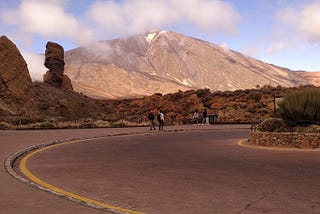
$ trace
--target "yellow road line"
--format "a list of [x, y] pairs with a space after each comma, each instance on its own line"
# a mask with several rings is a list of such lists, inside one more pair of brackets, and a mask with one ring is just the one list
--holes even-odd
[[291, 148], [275, 147], [262, 146], [258, 145], [251, 145], [243, 143], [247, 141], [247, 139], [241, 139], [243, 140], [239, 140], [237, 144], [242, 147], [252, 148], [257, 149], [267, 150], [274, 151], [293, 151], [310, 152], [320, 152], [320, 149], [307, 149]]
[[53, 145], [39, 149], [36, 150], [23, 157], [19, 165], [19, 167], [21, 171], [28, 179], [41, 186], [49, 190], [54, 192], [68, 197], [74, 199], [100, 207], [106, 208], [106, 209], [115, 211], [120, 212], [132, 214], [144, 214], [141, 212], [127, 209], [115, 206], [98, 201], [78, 195], [71, 192], [66, 191], [60, 188], [54, 186], [42, 180], [31, 173], [26, 166], [27, 161], [34, 155], [50, 148], [52, 148], [63, 144], [67, 144], [79, 142], [84, 140], [74, 140], [76, 141], [71, 141], [63, 143]]

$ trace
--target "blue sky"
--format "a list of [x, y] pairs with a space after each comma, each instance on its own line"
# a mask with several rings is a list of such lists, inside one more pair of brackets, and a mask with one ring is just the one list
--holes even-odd
[[320, 0], [186, 0], [45, 0], [0, 0], [0, 34], [8, 36], [18, 47], [26, 58], [29, 66], [36, 66], [36, 59], [35, 54], [44, 52], [46, 41], [53, 41], [60, 44], [67, 50], [98, 40], [104, 40], [128, 36], [133, 34], [142, 33], [152, 29], [170, 30], [201, 39], [242, 53], [256, 58], [265, 62], [289, 68], [293, 70], [320, 71]]

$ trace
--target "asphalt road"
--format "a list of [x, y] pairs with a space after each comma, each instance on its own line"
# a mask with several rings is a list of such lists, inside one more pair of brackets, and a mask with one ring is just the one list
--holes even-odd
[[[27, 167], [34, 175], [55, 186], [73, 193], [122, 208], [150, 213], [251, 213], [320, 213], [320, 161], [318, 152], [286, 151], [274, 151], [240, 147], [237, 143], [240, 139], [248, 138], [249, 134], [247, 127], [235, 126], [213, 126], [209, 127], [187, 127], [188, 131], [160, 132], [156, 131], [144, 133], [145, 127], [133, 130], [142, 134], [115, 136], [83, 141], [70, 144], [64, 144], [45, 150], [34, 155], [27, 161]], [[102, 211], [86, 207], [18, 182], [7, 174], [0, 173], [0, 178], [9, 183], [7, 187], [2, 181], [0, 185], [7, 194], [0, 193], [1, 198], [6, 197], [6, 203], [0, 200], [1, 213], [103, 213]], [[94, 136], [109, 132], [117, 133], [125, 132], [130, 133], [133, 129], [123, 130], [78, 130], [34, 132], [4, 132], [0, 134], [9, 135], [6, 139], [15, 139], [23, 136], [27, 138], [17, 140], [8, 146], [9, 142], [3, 143], [1, 135], [1, 145], [5, 145], [7, 150], [17, 149], [27, 144], [18, 144], [21, 140], [27, 140], [33, 136], [34, 141], [71, 137], [77, 135]], [[167, 129], [176, 130], [172, 127]], [[21, 204], [25, 205], [23, 210]]]

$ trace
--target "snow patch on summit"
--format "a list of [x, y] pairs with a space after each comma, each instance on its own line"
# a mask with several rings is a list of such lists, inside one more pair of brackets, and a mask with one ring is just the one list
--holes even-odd
[[158, 35], [164, 34], [168, 31], [163, 30], [162, 31], [152, 32], [147, 33], [145, 36], [146, 41], [150, 44]]
[[157, 33], [150, 33], [145, 36], [147, 42], [149, 43], [156, 37]]

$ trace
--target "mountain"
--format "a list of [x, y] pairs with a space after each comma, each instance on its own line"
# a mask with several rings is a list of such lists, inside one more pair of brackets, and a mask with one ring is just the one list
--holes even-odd
[[[192, 120], [192, 114], [195, 109], [207, 109], [209, 114], [218, 113], [220, 123], [248, 123], [273, 116], [274, 97], [284, 95], [300, 88], [290, 88], [265, 86], [254, 89], [227, 91], [217, 91], [213, 92], [208, 89], [203, 89], [180, 91], [163, 95], [158, 93], [140, 98], [128, 99], [111, 99], [107, 100], [93, 99], [80, 93], [58, 87], [47, 82], [32, 82], [27, 65], [16, 45], [4, 36], [0, 36], [0, 129], [22, 129], [27, 128], [32, 129], [65, 128], [111, 127], [127, 125], [131, 126], [140, 125], [147, 125], [147, 115], [150, 110], [163, 110], [166, 115], [166, 125], [183, 124], [190, 124]], [[179, 78], [178, 67], [172, 73], [159, 73], [167, 68], [150, 70], [159, 72], [152, 74], [144, 73], [135, 67], [145, 59], [145, 68], [148, 68], [149, 64], [153, 63], [154, 68], [158, 68], [161, 64], [156, 64], [156, 60], [160, 60], [158, 52], [152, 57], [147, 58], [148, 54], [154, 54], [156, 50], [147, 49], [148, 53], [140, 55], [134, 64], [130, 60], [122, 61], [120, 51], [118, 55], [108, 55], [109, 59], [105, 56], [106, 60], [112, 60], [118, 64], [111, 64], [115, 69], [113, 76], [109, 74], [110, 82], [117, 81], [120, 87], [104, 89], [114, 96], [124, 95], [124, 91], [115, 91], [122, 87], [135, 91], [151, 93], [144, 82], [134, 82], [135, 74], [139, 73], [141, 79], [146, 81], [146, 77], [152, 80], [151, 84], [157, 83], [162, 84], [164, 90], [174, 90], [180, 87], [195, 87], [195, 80], [183, 81]], [[120, 69], [120, 65], [129, 70], [128, 75], [132, 74], [131, 81], [141, 87], [136, 90], [132, 86], [118, 80]], [[301, 77], [316, 80], [311, 76], [318, 73], [297, 72]], [[165, 60], [169, 62], [179, 61], [178, 52]], [[92, 80], [87, 82], [94, 90], [95, 84], [97, 70]], [[158, 35], [148, 36], [146, 41], [150, 41]], [[137, 45], [127, 49], [127, 53], [134, 48], [142, 47]], [[171, 75], [176, 75], [176, 80], [172, 79]], [[80, 78], [87, 74], [79, 73]], [[123, 81], [128, 81], [127, 77], [123, 77]], [[163, 64], [172, 67], [170, 63]], [[86, 61], [85, 56], [81, 60]], [[127, 65], [120, 64], [127, 62]], [[106, 70], [107, 75], [110, 70]], [[169, 57], [165, 55], [161, 57]]]
[[312, 78], [285, 68], [266, 63], [232, 50], [226, 49], [216, 45], [194, 38], [168, 31], [157, 31], [118, 39], [96, 42], [87, 46], [74, 49], [65, 53], [65, 72], [71, 79], [75, 90], [92, 97], [109, 98], [139, 97], [156, 93], [171, 93], [182, 90], [205, 88], [215, 91], [221, 91], [254, 88], [258, 85], [269, 85], [274, 86], [279, 85], [287, 87], [310, 84]]
[[312, 72], [298, 71], [297, 73], [302, 79], [306, 79], [309, 84], [316, 86], [320, 86], [320, 72]]

